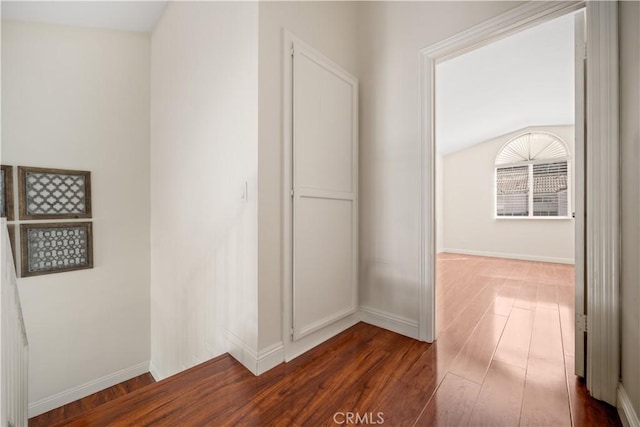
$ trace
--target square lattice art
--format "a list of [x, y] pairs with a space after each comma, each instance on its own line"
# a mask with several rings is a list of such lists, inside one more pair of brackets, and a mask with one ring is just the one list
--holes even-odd
[[19, 188], [19, 215], [21, 220], [50, 219], [64, 219], [91, 218], [91, 195], [90, 172], [81, 171], [37, 168], [18, 166]]
[[87, 222], [61, 223], [22, 224], [20, 228], [21, 248], [21, 276], [24, 277], [68, 271], [93, 268], [92, 237], [92, 224]]
[[9, 221], [13, 221], [14, 217], [13, 190], [13, 170], [12, 166], [2, 165], [0, 172], [0, 217], [5, 217]]

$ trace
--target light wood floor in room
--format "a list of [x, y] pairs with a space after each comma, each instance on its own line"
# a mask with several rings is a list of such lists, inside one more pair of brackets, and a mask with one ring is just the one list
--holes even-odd
[[582, 382], [573, 376], [573, 268], [565, 265], [443, 254], [438, 259], [438, 308], [439, 338], [433, 345], [421, 343], [362, 322], [287, 364], [283, 364], [256, 378], [227, 354], [158, 383], [151, 384], [97, 407], [70, 417], [56, 425], [89, 426], [147, 426], [314, 426], [334, 425], [335, 412], [356, 412], [361, 415], [382, 413], [385, 426], [451, 426], [455, 425], [488, 426], [621, 426], [615, 409], [589, 397]]

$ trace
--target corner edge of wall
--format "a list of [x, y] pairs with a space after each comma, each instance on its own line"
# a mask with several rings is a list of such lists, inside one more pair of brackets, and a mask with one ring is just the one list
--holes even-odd
[[640, 421], [631, 401], [628, 396], [623, 386], [622, 382], [618, 383], [617, 396], [617, 409], [622, 422], [625, 427], [640, 427]]

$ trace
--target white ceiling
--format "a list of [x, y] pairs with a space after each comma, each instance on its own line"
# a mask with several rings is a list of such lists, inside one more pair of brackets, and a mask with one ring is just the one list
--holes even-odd
[[493, 138], [528, 126], [543, 125], [565, 125], [574, 123], [574, 15], [567, 15], [519, 33], [440, 64], [436, 65], [436, 143], [438, 152], [445, 155]]
[[[568, 15], [514, 35], [438, 65], [436, 71], [436, 136], [438, 153], [447, 154], [490, 139], [528, 126], [570, 124], [574, 123], [573, 28], [574, 15]], [[6, 19], [144, 32], [151, 32], [167, 7], [168, 1], [6, 1], [2, 0], [2, 18]]]
[[102, 28], [127, 31], [146, 32], [152, 31], [167, 6], [168, 1], [6, 1], [2, 0], [2, 19], [51, 23], [55, 24]]

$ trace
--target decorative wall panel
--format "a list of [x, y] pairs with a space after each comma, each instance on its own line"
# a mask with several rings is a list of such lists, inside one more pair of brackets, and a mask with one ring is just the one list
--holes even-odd
[[36, 168], [18, 166], [19, 182], [19, 203], [20, 219], [26, 220], [35, 219], [62, 219], [91, 218], [91, 197], [90, 172], [82, 171]]
[[21, 247], [21, 265], [22, 277], [84, 269], [93, 268], [92, 237], [92, 224], [88, 222], [74, 222], [70, 223], [54, 223], [22, 224], [20, 229]]
[[2, 165], [0, 172], [0, 217], [6, 217], [8, 221], [13, 221], [14, 217], [13, 174], [13, 170], [12, 166]]

